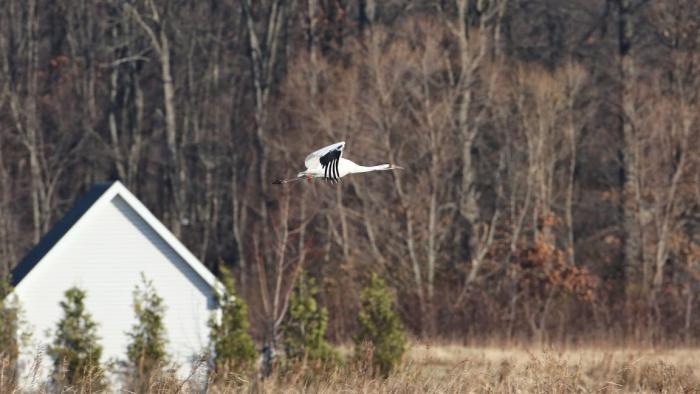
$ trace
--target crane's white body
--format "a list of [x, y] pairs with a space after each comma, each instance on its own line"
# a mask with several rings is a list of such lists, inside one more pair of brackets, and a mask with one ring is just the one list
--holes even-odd
[[299, 172], [296, 178], [274, 181], [279, 184], [292, 182], [305, 179], [310, 180], [316, 178], [320, 178], [334, 182], [338, 181], [342, 178], [350, 174], [376, 171], [402, 169], [401, 167], [390, 164], [384, 164], [373, 166], [363, 166], [341, 157], [344, 150], [345, 142], [343, 141], [325, 147], [311, 153], [305, 159], [306, 170]]
[[[350, 174], [392, 169], [390, 164], [385, 164], [374, 166], [365, 166], [359, 165], [347, 159], [340, 158], [338, 163], [339, 179]], [[324, 178], [324, 168], [320, 166], [315, 166], [299, 173], [297, 177], [305, 177]]]

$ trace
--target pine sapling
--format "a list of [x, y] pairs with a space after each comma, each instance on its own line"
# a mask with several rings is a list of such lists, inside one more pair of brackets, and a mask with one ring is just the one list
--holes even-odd
[[165, 311], [163, 300], [157, 293], [151, 281], [141, 274], [142, 285], [135, 287], [133, 294], [133, 309], [137, 321], [128, 334], [130, 341], [127, 347], [127, 373], [134, 387], [140, 389], [146, 389], [149, 381], [153, 378], [161, 374], [163, 366], [168, 363], [169, 357], [166, 351], [167, 342], [166, 337], [166, 330], [163, 322]]
[[405, 350], [405, 336], [404, 329], [399, 317], [394, 310], [392, 298], [385, 286], [384, 282], [373, 273], [370, 280], [370, 284], [361, 293], [361, 307], [358, 317], [359, 332], [354, 338], [356, 356], [360, 356], [369, 345], [372, 356], [373, 370], [386, 377], [400, 364], [402, 356]]
[[8, 365], [13, 379], [16, 372], [16, 365], [18, 354], [18, 344], [19, 308], [16, 297], [11, 296], [12, 288], [8, 280], [0, 277], [0, 369], [4, 365]]
[[314, 279], [309, 277], [303, 270], [298, 277], [290, 297], [288, 317], [282, 325], [283, 345], [287, 359], [294, 362], [305, 361], [319, 362], [337, 361], [339, 357], [325, 339], [328, 317], [328, 313], [326, 308], [319, 307], [317, 299], [318, 289]]
[[53, 360], [54, 368], [52, 376], [53, 382], [59, 386], [74, 386], [79, 385], [83, 387], [89, 384], [92, 389], [98, 390], [103, 387], [104, 382], [99, 366], [102, 349], [98, 342], [97, 325], [85, 308], [86, 292], [74, 286], [65, 292], [65, 299], [59, 303], [63, 311], [63, 316], [57, 324], [53, 344], [49, 346], [47, 353]]
[[252, 367], [257, 355], [255, 345], [248, 332], [249, 326], [247, 307], [245, 301], [236, 294], [233, 276], [225, 266], [221, 265], [221, 279], [224, 286], [223, 292], [216, 295], [220, 308], [220, 320], [213, 316], [209, 319], [210, 339], [214, 353], [214, 370], [220, 376], [225, 376], [230, 373], [247, 371]]

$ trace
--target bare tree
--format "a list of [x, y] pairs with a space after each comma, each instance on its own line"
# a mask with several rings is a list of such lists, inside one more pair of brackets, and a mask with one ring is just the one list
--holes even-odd
[[[329, 307], [331, 334], [342, 341], [353, 331], [352, 306], [367, 272], [381, 272], [400, 295], [400, 313], [417, 335], [505, 332], [509, 338], [521, 334], [554, 340], [565, 331], [582, 334], [580, 321], [592, 319], [601, 331], [613, 334], [637, 327], [639, 334], [665, 337], [680, 323], [691, 341], [697, 317], [699, 201], [697, 87], [700, 8], [695, 0], [660, 2], [637, 0], [512, 2], [507, 0], [373, 1], [340, 0], [187, 2], [66, 0], [62, 2], [8, 0], [0, 10], [0, 257], [9, 269], [93, 181], [118, 178], [127, 184], [206, 263], [225, 261], [240, 278], [258, 336], [272, 343], [294, 270], [306, 260], [321, 283], [320, 302]], [[406, 167], [407, 171], [345, 177], [340, 185], [301, 182], [286, 189], [269, 186], [269, 177], [295, 174], [309, 150], [340, 140], [347, 141], [347, 158], [368, 164], [390, 161]], [[573, 272], [601, 279], [595, 304], [548, 276]]]
[[[455, 105], [455, 126], [462, 150], [461, 157], [461, 184], [459, 202], [459, 213], [466, 222], [467, 244], [471, 268], [465, 282], [467, 286], [475, 279], [484, 257], [490, 246], [494, 234], [497, 211], [493, 214], [491, 220], [485, 218], [479, 205], [479, 193], [477, 185], [478, 162], [475, 152], [480, 134], [484, 127], [496, 85], [498, 73], [486, 65], [491, 59], [486, 55], [493, 53], [492, 48], [498, 52], [502, 19], [506, 8], [507, 0], [502, 0], [493, 2], [477, 1], [474, 5], [475, 9], [470, 10], [470, 2], [463, 0], [456, 0], [457, 20], [450, 26], [458, 44], [459, 74], [454, 83], [458, 93], [454, 95]], [[484, 89], [477, 91], [477, 86], [483, 82]]]
[[[290, 210], [290, 192], [285, 185], [278, 212], [274, 215], [269, 216], [271, 221], [268, 225], [273, 232], [272, 236], [267, 238], [271, 243], [267, 245], [260, 245], [258, 239], [253, 240], [256, 267], [255, 274], [258, 281], [257, 286], [262, 308], [263, 341], [265, 346], [274, 353], [277, 347], [280, 327], [287, 314], [289, 299], [294, 283], [304, 263], [306, 252], [303, 241], [307, 218], [303, 217], [292, 217]], [[273, 251], [270, 261], [261, 249], [270, 247]], [[303, 208], [306, 202], [300, 199], [301, 213], [306, 212]], [[262, 365], [263, 370], [269, 370], [270, 365]], [[300, 240], [297, 245], [293, 241], [297, 236]]]
[[697, 141], [699, 117], [696, 110], [699, 98], [697, 91], [700, 86], [700, 59], [697, 54], [698, 45], [697, 16], [689, 13], [690, 3], [683, 1], [676, 4], [657, 4], [654, 8], [657, 26], [670, 52], [667, 62], [668, 81], [660, 75], [656, 76], [652, 90], [659, 92], [668, 92], [667, 96], [658, 97], [654, 106], [649, 112], [650, 118], [639, 129], [648, 136], [649, 148], [654, 154], [655, 160], [648, 160], [643, 164], [655, 166], [649, 171], [654, 180], [646, 184], [651, 191], [654, 203], [653, 218], [655, 228], [656, 249], [654, 266], [653, 285], [657, 290], [663, 284], [665, 267], [668, 260], [672, 234], [677, 231], [681, 214], [688, 207], [681, 203], [684, 193], [682, 183], [691, 164], [692, 153], [697, 147], [692, 145], [691, 141]]
[[[566, 235], [560, 237], [571, 255], [574, 247], [573, 232], [573, 189], [576, 154], [577, 127], [574, 123], [575, 102], [580, 92], [585, 72], [574, 64], [567, 64], [552, 74], [538, 69], [524, 68], [518, 73], [520, 81], [516, 89], [520, 96], [517, 101], [518, 111], [522, 116], [528, 151], [528, 178], [534, 192], [534, 204], [532, 212], [532, 222], [535, 226], [534, 237], [539, 237], [547, 244], [557, 248], [557, 234], [553, 233], [556, 228], [562, 226], [544, 225], [540, 221], [558, 221], [557, 217], [566, 217]], [[558, 201], [557, 190], [565, 189], [564, 212], [557, 212]], [[568, 162], [569, 166], [560, 169], [559, 162]]]
[[[49, 197], [45, 177], [41, 167], [41, 137], [37, 104], [38, 88], [38, 39], [38, 6], [36, 1], [32, 0], [25, 4], [15, 1], [10, 2], [4, 9], [5, 31], [1, 34], [6, 37], [15, 37], [12, 41], [6, 38], [2, 40], [3, 46], [3, 69], [5, 85], [4, 94], [8, 99], [10, 111], [14, 124], [15, 129], [28, 155], [30, 168], [32, 210], [34, 242], [38, 242], [41, 235], [48, 226], [46, 218]], [[23, 69], [23, 74], [12, 73], [13, 69]], [[25, 57], [20, 57], [18, 48], [22, 48]]]
[[142, 156], [145, 150], [144, 121], [145, 112], [144, 93], [140, 79], [140, 72], [146, 59], [146, 49], [137, 46], [137, 27], [131, 18], [124, 14], [120, 6], [116, 3], [111, 5], [114, 19], [106, 32], [109, 42], [114, 46], [107, 65], [109, 73], [108, 143], [119, 178], [129, 187], [135, 187], [139, 175]]
[[259, 178], [264, 192], [267, 184], [267, 160], [265, 148], [266, 133], [270, 94], [274, 84], [275, 69], [278, 64], [278, 56], [280, 48], [280, 33], [285, 15], [285, 0], [270, 0], [268, 4], [259, 3], [254, 6], [250, 0], [244, 0], [242, 3], [246, 19], [246, 24], [250, 50], [250, 61], [254, 86], [256, 135], [256, 142], [259, 164]]
[[176, 236], [180, 236], [182, 231], [182, 225], [186, 220], [185, 211], [187, 203], [184, 185], [187, 177], [186, 169], [180, 143], [181, 139], [178, 130], [175, 100], [175, 84], [173, 74], [171, 70], [171, 59], [172, 51], [169, 33], [171, 28], [169, 18], [169, 7], [160, 8], [153, 0], [145, 0], [145, 9], [141, 10], [128, 3], [123, 3], [126, 9], [147, 36], [154, 51], [161, 67], [160, 72], [162, 80], [163, 104], [165, 115], [165, 125], [166, 147], [168, 167], [168, 178], [172, 195], [173, 215], [170, 222], [172, 231]]
[[624, 174], [622, 181], [622, 200], [624, 239], [624, 260], [626, 285], [631, 289], [640, 283], [640, 264], [643, 260], [642, 251], [641, 229], [639, 215], [641, 193], [638, 176], [639, 166], [639, 140], [635, 131], [638, 105], [634, 92], [638, 71], [636, 65], [636, 22], [638, 18], [638, 3], [634, 0], [611, 0], [617, 12], [618, 44], [618, 61], [619, 67], [621, 111], [620, 121], [623, 144], [621, 155]]

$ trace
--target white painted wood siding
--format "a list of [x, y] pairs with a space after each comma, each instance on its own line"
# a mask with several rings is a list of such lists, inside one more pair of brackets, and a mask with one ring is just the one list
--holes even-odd
[[[117, 193], [109, 202], [96, 207], [83, 217], [19, 284], [15, 292], [24, 308], [25, 318], [33, 328], [33, 346], [23, 349], [24, 357], [33, 357], [38, 345], [42, 347], [51, 342], [57, 322], [62, 314], [59, 304], [68, 288], [76, 285], [87, 292], [86, 307], [98, 324], [103, 350], [103, 361], [125, 359], [128, 338], [126, 334], [135, 322], [132, 306], [134, 289], [142, 273], [152, 281], [157, 292], [164, 300], [169, 353], [186, 371], [192, 359], [202, 354], [208, 342], [207, 324], [214, 302], [211, 287]], [[45, 360], [45, 366], [49, 366], [50, 360]]]

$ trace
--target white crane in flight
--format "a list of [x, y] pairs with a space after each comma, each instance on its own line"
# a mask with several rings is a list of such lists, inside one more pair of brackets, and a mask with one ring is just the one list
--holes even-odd
[[298, 173], [297, 177], [288, 179], [278, 180], [272, 183], [279, 184], [283, 184], [306, 179], [310, 181], [315, 178], [320, 178], [335, 183], [348, 174], [369, 172], [374, 171], [395, 170], [403, 168], [392, 164], [384, 164], [373, 166], [363, 166], [341, 157], [346, 143], [343, 141], [322, 148], [308, 155], [305, 159], [306, 170]]

